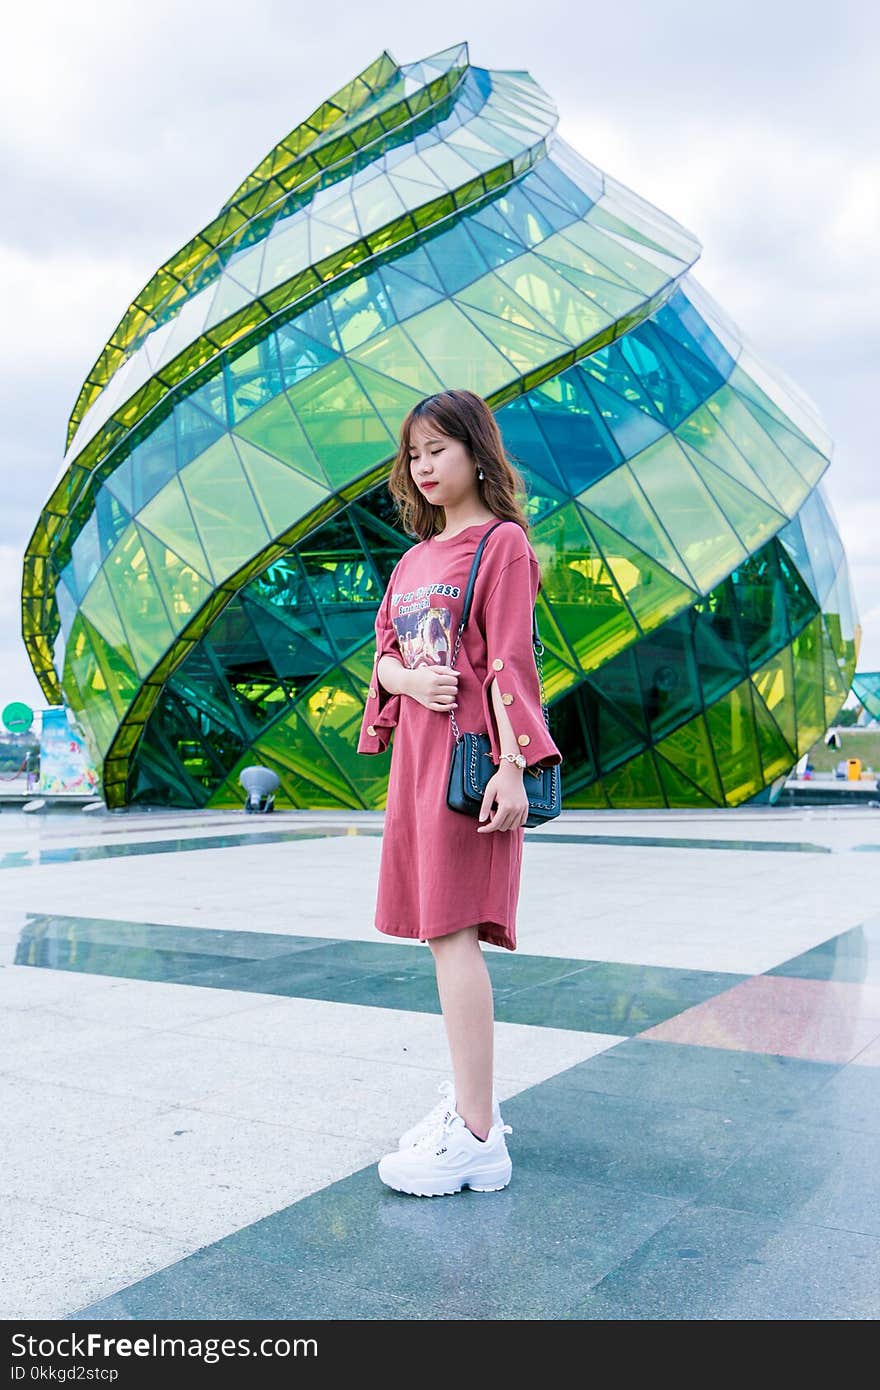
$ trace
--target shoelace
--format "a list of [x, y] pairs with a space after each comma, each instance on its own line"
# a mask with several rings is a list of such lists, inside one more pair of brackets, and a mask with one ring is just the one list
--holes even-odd
[[[421, 1151], [427, 1150], [437, 1152], [441, 1149], [443, 1139], [456, 1118], [458, 1114], [448, 1111], [433, 1122], [413, 1145], [414, 1149]], [[512, 1126], [506, 1122], [500, 1126], [502, 1134], [513, 1133]]]

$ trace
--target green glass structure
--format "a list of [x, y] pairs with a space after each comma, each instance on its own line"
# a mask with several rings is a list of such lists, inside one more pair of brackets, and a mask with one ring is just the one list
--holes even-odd
[[852, 690], [868, 713], [874, 719], [880, 719], [880, 672], [857, 672], [852, 680]]
[[46, 698], [74, 709], [101, 769], [106, 802], [231, 806], [243, 801], [237, 774], [256, 760], [279, 772], [279, 806], [382, 808], [390, 754], [365, 760], [354, 752], [372, 663], [374, 615], [395, 561], [414, 539], [401, 533], [386, 486], [402, 417], [422, 396], [450, 386], [475, 390], [493, 407], [508, 450], [526, 480], [530, 536], [544, 576], [538, 609], [551, 728], [564, 753], [566, 807], [732, 806], [764, 795], [831, 722], [849, 691], [860, 637], [844, 552], [822, 482], [832, 446], [812, 404], [760, 360], [691, 274], [701, 246], [687, 230], [591, 164], [558, 136], [555, 104], [526, 72], [475, 68], [464, 44], [402, 66], [387, 51], [284, 138], [234, 192], [215, 219], [159, 269], [130, 306], [87, 377], [70, 418], [66, 457], [24, 557], [23, 636]]

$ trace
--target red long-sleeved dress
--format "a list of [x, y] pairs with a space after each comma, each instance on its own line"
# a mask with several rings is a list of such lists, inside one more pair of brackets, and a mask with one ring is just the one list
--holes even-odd
[[[447, 807], [446, 794], [454, 737], [449, 712], [431, 711], [410, 695], [391, 695], [379, 682], [376, 668], [381, 656], [390, 655], [411, 669], [423, 664], [450, 664], [472, 561], [480, 539], [498, 518], [469, 526], [448, 540], [434, 537], [413, 545], [396, 564], [375, 620], [376, 653], [357, 749], [363, 755], [385, 752], [394, 729], [374, 926], [386, 934], [425, 941], [477, 924], [479, 939], [515, 951], [517, 913], [524, 828], [478, 833], [479, 821]], [[460, 731], [488, 732], [496, 765], [501, 751], [490, 686], [495, 676], [519, 747], [530, 766], [563, 762], [544, 720], [532, 638], [532, 613], [540, 582], [540, 566], [525, 532], [517, 522], [505, 521], [492, 532], [482, 553], [470, 613], [455, 662], [459, 674], [456, 718]]]

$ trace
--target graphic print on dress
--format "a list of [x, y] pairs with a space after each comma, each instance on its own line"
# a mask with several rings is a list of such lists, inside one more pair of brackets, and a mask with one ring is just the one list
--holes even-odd
[[431, 583], [410, 591], [392, 594], [391, 607], [399, 609], [392, 617], [399, 646], [405, 662], [410, 669], [427, 664], [449, 665], [453, 638], [453, 615], [451, 609], [436, 601], [440, 596], [459, 597], [460, 591], [458, 586]]

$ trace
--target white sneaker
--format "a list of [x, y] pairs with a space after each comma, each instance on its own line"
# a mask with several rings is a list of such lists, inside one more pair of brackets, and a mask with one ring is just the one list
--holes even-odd
[[[403, 1149], [411, 1146], [439, 1120], [455, 1111], [455, 1095], [454, 1082], [446, 1079], [437, 1086], [444, 1098], [434, 1106], [422, 1120], [405, 1132], [399, 1141], [398, 1148]], [[493, 1088], [492, 1103], [492, 1125], [503, 1123], [496, 1095]]]
[[510, 1180], [513, 1165], [503, 1136], [513, 1130], [509, 1124], [493, 1123], [486, 1140], [481, 1142], [474, 1136], [456, 1110], [438, 1118], [413, 1145], [386, 1155], [378, 1163], [378, 1175], [385, 1184], [398, 1191], [420, 1196], [452, 1195], [466, 1186], [475, 1191], [496, 1191], [506, 1187]]

